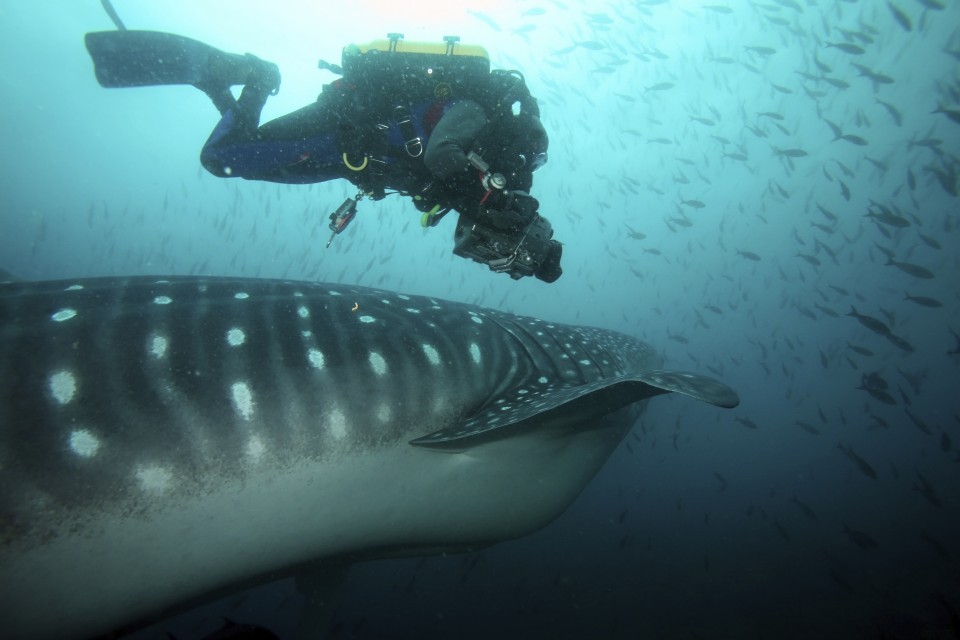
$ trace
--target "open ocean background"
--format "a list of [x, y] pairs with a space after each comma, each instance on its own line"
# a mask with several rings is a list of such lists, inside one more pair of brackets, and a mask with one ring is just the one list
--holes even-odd
[[[0, 6], [0, 177], [0, 266], [32, 280], [115, 275], [223, 275], [341, 282], [446, 298], [562, 322], [593, 325], [636, 335], [661, 349], [668, 367], [714, 375], [739, 390], [741, 406], [728, 412], [680, 398], [660, 397], [569, 511], [542, 532], [474, 554], [367, 563], [352, 569], [330, 638], [960, 638], [960, 5], [954, 0], [823, 0], [575, 2], [571, 0], [459, 2], [115, 1], [128, 28], [175, 32], [232, 52], [250, 52], [280, 65], [284, 84], [264, 110], [264, 122], [309, 103], [334, 76], [315, 67], [318, 57], [338, 63], [342, 46], [402, 31], [408, 40], [437, 41], [450, 33], [487, 48], [495, 67], [523, 70], [551, 137], [550, 162], [537, 173], [533, 192], [564, 246], [564, 276], [552, 286], [529, 278], [518, 283], [451, 254], [453, 220], [425, 232], [411, 203], [396, 197], [361, 204], [354, 224], [326, 250], [328, 214], [355, 191], [347, 182], [292, 186], [213, 178], [198, 165], [199, 149], [219, 118], [206, 96], [189, 86], [107, 90], [97, 85], [82, 34], [114, 28], [97, 1], [36, 0]], [[137, 634], [136, 638], [198, 639], [218, 628], [221, 616], [261, 624], [288, 638], [301, 605], [291, 583], [278, 583]], [[887, 327], [879, 333], [849, 314], [853, 308]]]

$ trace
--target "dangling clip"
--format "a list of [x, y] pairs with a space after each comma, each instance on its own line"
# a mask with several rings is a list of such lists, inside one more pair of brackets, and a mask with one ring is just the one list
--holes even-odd
[[326, 249], [330, 247], [336, 235], [341, 234], [355, 216], [357, 211], [357, 203], [364, 197], [361, 190], [355, 197], [346, 199], [334, 212], [330, 214], [330, 222], [328, 226], [332, 233], [326, 245]]

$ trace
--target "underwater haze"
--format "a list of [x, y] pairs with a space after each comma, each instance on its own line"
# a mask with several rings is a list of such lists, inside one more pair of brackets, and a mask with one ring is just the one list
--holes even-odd
[[[556, 321], [619, 330], [655, 345], [668, 367], [712, 373], [739, 391], [742, 405], [730, 413], [664, 396], [655, 400], [597, 477], [559, 520], [534, 535], [468, 555], [371, 562], [352, 568], [330, 638], [960, 638], [960, 24], [957, 0], [663, 0], [607, 2], [552, 0], [465, 2], [114, 1], [127, 27], [171, 32], [278, 63], [284, 80], [264, 110], [264, 122], [308, 104], [335, 75], [317, 68], [318, 58], [338, 63], [342, 46], [404, 32], [406, 40], [438, 42], [447, 34], [488, 49], [493, 67], [521, 70], [539, 103], [550, 138], [549, 163], [537, 172], [532, 192], [564, 246], [564, 274], [555, 284], [512, 280], [452, 254], [453, 220], [424, 231], [409, 199], [364, 200], [352, 225], [326, 249], [328, 215], [356, 189], [344, 181], [292, 186], [212, 177], [199, 164], [199, 150], [219, 118], [207, 96], [191, 87], [101, 89], [82, 41], [86, 32], [115, 28], [98, 1], [34, 0], [0, 7], [4, 203], [0, 212], [0, 267], [29, 279], [140, 275], [225, 275], [347, 283], [451, 299]], [[290, 637], [300, 605], [292, 585], [284, 581], [138, 632], [135, 638], [200, 638], [216, 629], [224, 615]]]

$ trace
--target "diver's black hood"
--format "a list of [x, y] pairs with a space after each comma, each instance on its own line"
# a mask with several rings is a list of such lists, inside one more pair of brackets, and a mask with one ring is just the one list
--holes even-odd
[[[521, 113], [517, 115], [512, 114], [491, 120], [484, 127], [478, 136], [475, 151], [490, 165], [491, 171], [501, 173], [508, 177], [509, 188], [527, 190], [532, 182], [533, 159], [539, 155], [547, 152], [549, 141], [548, 135], [539, 118], [529, 114]], [[511, 184], [516, 181], [522, 184]], [[516, 180], [511, 180], [512, 175]]]

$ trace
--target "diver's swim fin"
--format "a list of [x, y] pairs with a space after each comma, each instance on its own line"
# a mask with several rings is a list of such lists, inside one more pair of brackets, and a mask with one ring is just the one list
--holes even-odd
[[244, 84], [254, 68], [256, 59], [249, 56], [226, 53], [204, 43], [178, 35], [154, 31], [116, 30], [85, 34], [85, 44], [94, 63], [96, 76], [101, 86], [109, 88], [183, 84], [201, 87], [220, 86], [225, 87]]

